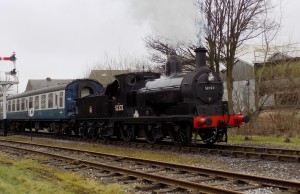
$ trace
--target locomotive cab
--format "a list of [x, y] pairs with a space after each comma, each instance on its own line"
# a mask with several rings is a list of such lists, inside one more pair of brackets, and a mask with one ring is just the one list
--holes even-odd
[[135, 73], [122, 74], [114, 76], [117, 78], [114, 83], [116, 82], [121, 84], [119, 85], [118, 86], [118, 97], [112, 100], [111, 105], [112, 115], [118, 116], [133, 117], [135, 113], [143, 112], [143, 110], [144, 100], [142, 96], [138, 94], [138, 91], [145, 86], [145, 83], [149, 80], [156, 79], [160, 77], [160, 73], [144, 72], [133, 72]]
[[110, 100], [116, 99], [118, 97], [120, 89], [119, 84], [119, 83], [116, 79], [114, 82], [108, 85], [105, 91], [105, 95], [109, 97], [107, 98]]

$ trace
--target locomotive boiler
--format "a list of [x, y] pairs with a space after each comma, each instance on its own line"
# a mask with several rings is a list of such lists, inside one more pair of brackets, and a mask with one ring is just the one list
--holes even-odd
[[222, 79], [206, 65], [206, 49], [202, 48], [195, 49], [196, 55], [196, 67], [194, 71], [189, 73], [183, 73], [182, 68], [181, 61], [177, 55], [170, 56], [166, 64], [166, 72], [165, 76], [151, 72], [134, 72], [115, 76], [116, 80], [107, 86], [106, 90], [101, 94], [81, 98], [76, 101], [77, 112], [76, 113], [80, 134], [87, 137], [107, 138], [112, 137], [119, 137], [126, 141], [131, 141], [138, 137], [145, 137], [148, 142], [153, 144], [170, 137], [173, 143], [181, 146], [191, 142], [193, 136], [196, 141], [198, 135], [200, 135], [202, 141], [208, 144], [211, 144], [216, 142], [227, 141], [227, 129], [231, 127], [237, 127], [250, 120], [248, 117], [240, 114], [229, 115], [228, 111], [227, 102], [222, 101], [223, 91], [224, 91]]

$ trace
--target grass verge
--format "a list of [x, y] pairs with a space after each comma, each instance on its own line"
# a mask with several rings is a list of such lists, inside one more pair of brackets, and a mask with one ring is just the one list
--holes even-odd
[[288, 148], [293, 149], [300, 149], [300, 139], [292, 138], [288, 138], [289, 141], [288, 142], [286, 138], [282, 137], [268, 136], [250, 136], [238, 135], [234, 135], [230, 134], [228, 138], [228, 143], [233, 144], [255, 144], [262, 145], [279, 146]]
[[47, 194], [51, 193], [64, 194], [99, 193], [109, 194], [110, 193], [124, 193], [124, 188], [122, 186], [114, 184], [112, 185], [102, 185], [94, 180], [89, 180], [82, 176], [77, 174], [60, 172], [58, 170], [47, 167], [47, 168], [33, 160], [26, 159], [17, 161], [10, 159], [7, 155], [0, 153], [0, 193], [5, 194], [25, 193], [34, 194]]
[[48, 145], [59, 146], [70, 148], [78, 149], [87, 150], [116, 155], [133, 157], [168, 162], [190, 165], [198, 164], [196, 165], [206, 165], [208, 164], [214, 166], [216, 165], [216, 163], [205, 158], [200, 155], [196, 155], [191, 152], [191, 157], [187, 160], [186, 155], [177, 154], [171, 151], [163, 151], [143, 149], [127, 148], [125, 149], [121, 147], [117, 146], [106, 145], [98, 144], [93, 144], [82, 142], [71, 142], [63, 141], [59, 142], [56, 140], [49, 140], [33, 138], [31, 142], [30, 138], [19, 136], [11, 136], [3, 138], [5, 139], [17, 140], [22, 141]]

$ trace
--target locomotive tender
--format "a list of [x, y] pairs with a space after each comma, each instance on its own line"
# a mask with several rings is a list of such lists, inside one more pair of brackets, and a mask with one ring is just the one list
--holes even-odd
[[166, 65], [166, 76], [151, 72], [134, 72], [115, 76], [116, 80], [107, 86], [105, 90], [102, 94], [83, 97], [76, 100], [76, 120], [79, 124], [79, 134], [85, 137], [92, 137], [105, 139], [111, 137], [119, 137], [126, 141], [132, 141], [138, 137], [145, 137], [148, 142], [152, 144], [156, 143], [169, 136], [173, 143], [180, 146], [190, 143], [192, 138], [193, 133], [197, 137], [198, 133], [204, 143], [211, 144], [216, 142], [227, 141], [227, 129], [231, 127], [238, 127], [249, 121], [249, 117], [241, 114], [237, 114], [229, 115], [228, 111], [227, 102], [222, 101], [223, 91], [224, 90], [221, 78], [206, 65], [206, 49], [202, 48], [196, 48], [196, 69], [192, 72], [186, 74], [182, 73], [182, 68], [180, 59], [176, 56], [170, 56]]

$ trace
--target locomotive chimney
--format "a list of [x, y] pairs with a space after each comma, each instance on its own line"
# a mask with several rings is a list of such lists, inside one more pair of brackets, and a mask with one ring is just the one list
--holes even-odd
[[198, 69], [203, 66], [206, 66], [206, 54], [207, 50], [203, 47], [198, 47], [200, 48], [196, 48], [194, 51], [196, 54], [196, 69]]

